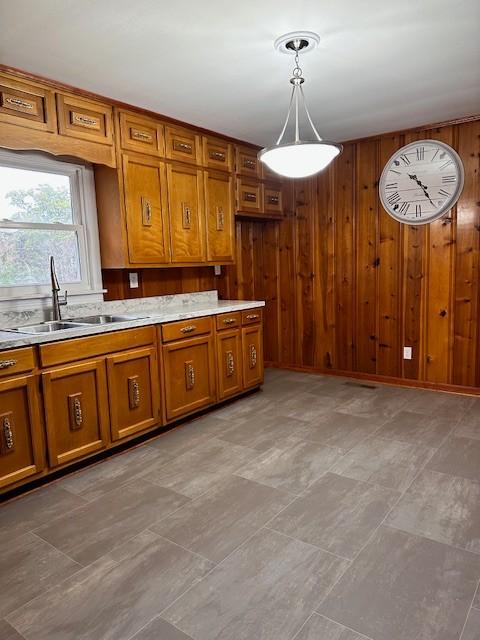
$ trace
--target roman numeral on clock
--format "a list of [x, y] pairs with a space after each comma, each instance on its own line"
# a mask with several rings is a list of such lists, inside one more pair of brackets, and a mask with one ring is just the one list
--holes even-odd
[[402, 154], [400, 157], [400, 158], [406, 166], [410, 165], [411, 164], [409, 159], [406, 154]]
[[390, 194], [387, 198], [387, 200], [390, 205], [394, 205], [396, 203], [400, 200], [400, 196], [398, 192], [394, 192], [396, 193]]
[[403, 202], [400, 207], [400, 208], [399, 212], [405, 215], [407, 214], [410, 207], [410, 203], [406, 202]]
[[416, 149], [416, 157], [417, 161], [419, 161], [424, 160], [425, 154], [425, 149], [423, 146]]
[[388, 183], [385, 185], [385, 189], [387, 190], [391, 190], [398, 189], [398, 183], [396, 182], [391, 182], [393, 183]]
[[450, 195], [452, 194], [443, 189], [440, 189], [438, 193], [443, 196], [446, 197], [452, 196]]
[[442, 170], [449, 166], [449, 165], [453, 164], [453, 160], [451, 158], [441, 165], [440, 166], [440, 170]]
[[442, 176], [442, 184], [456, 183], [457, 179], [455, 175], [450, 175], [446, 176]]
[[422, 213], [421, 206], [422, 205], [418, 204], [415, 207], [415, 211], [416, 217], [421, 217]]
[[431, 162], [433, 162], [438, 154], [439, 153], [439, 149], [436, 149], [436, 150], [432, 158], [431, 157]]
[[391, 168], [390, 170], [389, 168], [389, 171], [397, 175], [401, 175], [401, 172]]

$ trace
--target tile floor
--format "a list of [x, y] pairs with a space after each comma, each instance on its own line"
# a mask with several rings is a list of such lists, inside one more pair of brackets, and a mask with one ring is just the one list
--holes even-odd
[[136, 448], [0, 507], [0, 640], [480, 640], [480, 399], [377, 385], [373, 389], [346, 379], [268, 369], [264, 390], [225, 406]]

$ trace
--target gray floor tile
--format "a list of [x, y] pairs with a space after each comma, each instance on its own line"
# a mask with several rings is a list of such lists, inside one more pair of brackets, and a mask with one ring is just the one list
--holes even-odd
[[143, 480], [136, 480], [133, 484], [125, 485], [101, 498], [81, 507], [71, 514], [67, 514], [36, 530], [37, 535], [75, 559], [82, 564], [88, 564], [110, 551], [114, 547], [121, 544], [187, 502], [185, 497]]
[[181, 425], [162, 434], [156, 438], [148, 442], [148, 446], [158, 449], [166, 456], [172, 458], [176, 457], [193, 450], [205, 443], [211, 438], [211, 435], [204, 433], [200, 430], [196, 433], [192, 433], [193, 429], [186, 429]]
[[211, 563], [150, 532], [143, 532], [94, 564], [86, 568], [71, 579], [48, 591], [6, 618], [17, 629], [30, 640], [123, 640], [129, 638], [142, 628], [190, 586], [205, 575], [212, 567]]
[[456, 420], [472, 406], [473, 402], [472, 396], [428, 390], [409, 390], [408, 399], [408, 410], [416, 413], [423, 414], [427, 416], [437, 415]]
[[467, 622], [460, 640], [480, 640], [480, 610], [472, 609], [471, 610], [467, 619]]
[[192, 638], [161, 618], [156, 618], [141, 630], [128, 640], [193, 640]]
[[359, 634], [345, 627], [318, 614], [314, 613], [303, 627], [299, 633], [295, 636], [294, 640], [366, 640], [365, 636]]
[[181, 508], [173, 514], [152, 527], [153, 531], [190, 550], [199, 553], [214, 562], [220, 562], [245, 540], [254, 533], [292, 501], [293, 497], [289, 494], [239, 477], [232, 476], [219, 486]]
[[195, 498], [216, 486], [248, 460], [257, 454], [253, 449], [228, 443], [212, 436], [205, 443], [189, 452], [182, 455], [156, 469], [151, 467], [146, 473], [145, 477], [155, 484], [172, 490], [190, 498]]
[[339, 398], [327, 394], [303, 392], [297, 394], [291, 399], [283, 403], [281, 409], [282, 413], [287, 416], [304, 421], [310, 422], [315, 420], [326, 413], [333, 410], [339, 405]]
[[269, 524], [271, 528], [346, 558], [353, 558], [367, 541], [369, 537], [380, 524], [400, 495], [398, 492], [382, 487], [365, 483], [333, 474], [328, 472], [310, 488], [303, 497], [298, 498]]
[[345, 454], [335, 465], [331, 470], [334, 473], [355, 479], [374, 483], [403, 492], [409, 486], [421, 467], [423, 467], [436, 450], [420, 445], [380, 438], [372, 437], [362, 442]]
[[424, 470], [395, 507], [389, 516], [387, 524], [402, 530], [466, 549], [480, 554], [480, 483], [428, 470]]
[[22, 636], [8, 623], [4, 620], [0, 620], [0, 640], [24, 640], [23, 636]]
[[333, 464], [341, 458], [340, 450], [316, 443], [297, 440], [283, 449], [273, 448], [262, 453], [248, 464], [241, 468], [235, 473], [245, 478], [270, 486], [298, 494], [302, 492], [311, 484], [331, 468]]
[[55, 484], [42, 488], [4, 504], [0, 508], [0, 535], [3, 540], [5, 536], [13, 537], [34, 529], [58, 516], [66, 513], [86, 504], [86, 500], [63, 489], [63, 480]]
[[434, 448], [438, 448], [447, 436], [452, 432], [455, 427], [459, 417], [455, 418], [446, 417], [442, 414], [438, 415], [433, 414], [429, 415], [423, 415], [410, 411], [400, 411], [395, 417], [388, 421], [377, 431], [376, 436], [384, 438], [402, 441]]
[[255, 638], [266, 640], [290, 640], [345, 568], [345, 562], [314, 547], [267, 530], [262, 530], [236, 551], [201, 582], [191, 589], [161, 615], [197, 640], [251, 640]]
[[339, 580], [318, 611], [346, 626], [377, 640], [452, 640], [459, 637], [480, 575], [480, 557], [474, 554], [387, 527], [381, 527], [367, 546]]
[[256, 415], [248, 415], [248, 417], [221, 436], [221, 440], [233, 444], [249, 447], [260, 451], [264, 451], [279, 446], [280, 448], [291, 441], [291, 437], [296, 435], [297, 433], [304, 424], [294, 418], [276, 415]]
[[427, 468], [452, 475], [454, 475], [480, 482], [480, 440], [469, 439], [457, 437], [453, 437], [448, 439], [429, 462]]
[[157, 464], [172, 459], [158, 449], [145, 445], [111, 458], [70, 476], [66, 477], [62, 484], [63, 487], [89, 501], [96, 499], [143, 474], [145, 470], [145, 466], [154, 462]]
[[473, 603], [473, 607], [480, 609], [480, 583], [479, 583], [475, 597]]
[[345, 402], [337, 408], [338, 411], [364, 417], [370, 417], [375, 419], [384, 418], [385, 420], [393, 416], [405, 406], [408, 401], [402, 389], [394, 392], [388, 391], [384, 388], [374, 392], [370, 395], [365, 395]]
[[454, 434], [455, 436], [464, 437], [475, 439], [480, 439], [480, 399], [475, 399], [474, 403], [467, 413], [464, 414], [460, 420], [455, 430]]
[[26, 533], [18, 538], [4, 539], [0, 553], [0, 617], [4, 617], [10, 612], [18, 608], [50, 587], [56, 584], [81, 569], [80, 565], [32, 533]]
[[213, 436], [218, 435], [230, 429], [233, 421], [216, 417], [214, 413], [209, 413], [194, 419], [181, 425], [181, 429], [196, 435], [208, 435]]
[[366, 438], [370, 436], [383, 424], [384, 420], [376, 421], [370, 418], [365, 418], [335, 411], [331, 411], [321, 416], [317, 419], [305, 425], [300, 425], [296, 431], [295, 435], [300, 438], [338, 448], [344, 452], [348, 451]]

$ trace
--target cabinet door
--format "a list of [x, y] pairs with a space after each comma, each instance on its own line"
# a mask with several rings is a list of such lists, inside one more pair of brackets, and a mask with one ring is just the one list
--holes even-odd
[[205, 261], [204, 223], [204, 203], [203, 194], [202, 171], [185, 165], [167, 164], [167, 177], [171, 246], [171, 257], [173, 263], [197, 263]]
[[264, 209], [265, 213], [270, 214], [277, 214], [281, 216], [283, 213], [282, 190], [280, 185], [269, 184], [264, 186]]
[[164, 163], [143, 157], [123, 155], [123, 171], [129, 259], [132, 264], [155, 264], [169, 262], [167, 203], [165, 191], [165, 168]]
[[258, 182], [241, 179], [237, 179], [237, 200], [238, 212], [251, 213], [263, 213], [263, 184]]
[[152, 119], [145, 118], [137, 114], [133, 114], [123, 111], [119, 111], [119, 117], [120, 143], [123, 149], [158, 156], [164, 156], [164, 126]]
[[58, 126], [60, 135], [109, 145], [113, 145], [113, 126], [112, 107], [107, 104], [99, 103], [67, 94], [57, 94], [57, 102]]
[[74, 460], [104, 448], [108, 440], [108, 398], [104, 360], [93, 360], [84, 363], [53, 369], [42, 374], [48, 450], [51, 466], [57, 466]]
[[192, 130], [166, 125], [165, 128], [165, 151], [167, 159], [196, 164], [201, 164], [201, 148], [200, 137]]
[[232, 145], [223, 140], [204, 136], [202, 140], [203, 144], [203, 163], [205, 167], [231, 172], [233, 163], [232, 158]]
[[262, 168], [257, 156], [257, 152], [253, 149], [249, 147], [245, 147], [237, 146], [235, 149], [235, 159], [236, 173], [244, 176], [258, 178], [262, 178]]
[[35, 377], [31, 375], [0, 381], [0, 489], [40, 472], [44, 466], [42, 448], [43, 441], [38, 409], [38, 397], [36, 387]]
[[243, 382], [244, 388], [254, 387], [263, 383], [263, 373], [264, 367], [263, 358], [262, 329], [261, 325], [253, 325], [242, 328], [242, 335], [243, 361]]
[[53, 91], [35, 83], [23, 82], [2, 74], [0, 78], [0, 122], [18, 125], [47, 132], [53, 132], [56, 128], [56, 119], [55, 100]]
[[203, 336], [195, 338], [178, 341], [163, 346], [163, 359], [165, 379], [165, 397], [167, 418], [171, 420], [180, 416], [209, 405], [215, 402], [215, 367], [214, 352], [212, 336]]
[[220, 331], [216, 336], [217, 348], [218, 395], [220, 400], [241, 392], [242, 388], [242, 341], [240, 329]]
[[156, 349], [152, 347], [117, 354], [107, 357], [107, 372], [108, 382], [112, 440], [117, 440], [144, 430], [159, 423], [160, 419], [159, 385]]
[[234, 239], [233, 183], [231, 175], [208, 171], [204, 174], [205, 182], [207, 233], [207, 260], [213, 262], [233, 262]]

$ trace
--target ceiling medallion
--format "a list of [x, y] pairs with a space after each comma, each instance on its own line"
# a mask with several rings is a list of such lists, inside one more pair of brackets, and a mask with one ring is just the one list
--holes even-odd
[[[302, 70], [299, 66], [299, 55], [311, 50], [317, 46], [320, 40], [319, 36], [312, 32], [305, 31], [286, 34], [275, 41], [274, 46], [280, 52], [291, 54], [295, 56], [295, 65], [291, 79], [292, 89], [290, 102], [285, 122], [275, 145], [262, 149], [258, 155], [260, 161], [266, 164], [272, 171], [286, 177], [295, 178], [302, 178], [314, 175], [324, 169], [343, 149], [342, 145], [336, 143], [323, 140], [319, 134], [313, 122], [307, 107], [302, 85], [305, 81]], [[303, 140], [300, 136], [300, 112], [303, 107], [304, 118], [313, 132]], [[294, 114], [294, 136], [289, 140], [284, 138], [293, 112]]]

